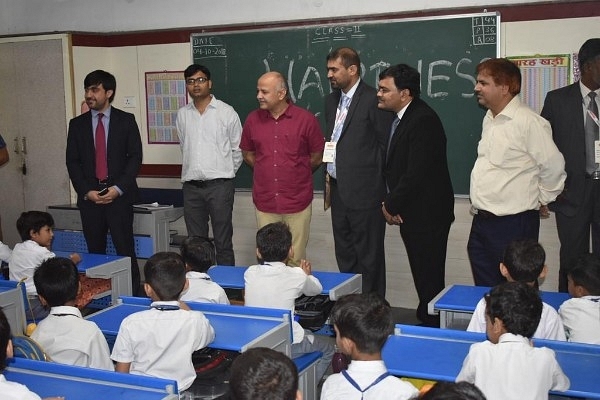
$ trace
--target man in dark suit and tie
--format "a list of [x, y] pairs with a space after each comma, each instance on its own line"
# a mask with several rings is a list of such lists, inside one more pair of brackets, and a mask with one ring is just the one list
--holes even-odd
[[380, 211], [381, 202], [385, 194], [385, 186], [382, 174], [386, 133], [393, 117], [389, 112], [378, 110], [376, 90], [360, 80], [361, 63], [357, 52], [350, 48], [340, 48], [331, 52], [327, 57], [327, 76], [334, 91], [326, 97], [325, 112], [328, 142], [326, 144], [323, 161], [327, 163], [327, 179], [329, 183], [331, 196], [331, 212], [335, 251], [338, 267], [341, 272], [362, 274], [363, 286], [363, 293], [376, 292], [385, 297], [386, 285], [385, 256], [384, 247], [385, 221]]
[[388, 190], [381, 208], [387, 223], [391, 225], [399, 225], [401, 236], [406, 248], [415, 286], [419, 299], [417, 317], [426, 326], [439, 326], [439, 318], [428, 314], [427, 305], [445, 286], [445, 266], [448, 234], [453, 219], [454, 195], [448, 168], [446, 152], [446, 138], [443, 126], [436, 112], [420, 98], [420, 75], [417, 70], [405, 64], [399, 64], [390, 67], [380, 73], [378, 97], [380, 108], [394, 112], [397, 116], [391, 126], [384, 174]]
[[80, 211], [83, 230], [89, 253], [106, 253], [106, 237], [109, 230], [117, 254], [131, 257], [132, 294], [137, 295], [140, 287], [140, 275], [135, 253], [133, 230], [133, 210], [132, 206], [139, 196], [136, 178], [142, 162], [142, 147], [140, 133], [134, 116], [111, 106], [116, 90], [116, 78], [106, 71], [96, 70], [87, 75], [84, 80], [85, 100], [90, 110], [71, 120], [69, 124], [66, 153], [66, 162], [69, 175], [77, 195], [77, 205]]
[[578, 55], [581, 78], [578, 82], [552, 91], [547, 94], [541, 115], [550, 122], [554, 141], [565, 159], [565, 168], [567, 175], [564, 190], [548, 208], [555, 212], [559, 239], [561, 244], [560, 253], [559, 291], [567, 292], [567, 271], [570, 263], [582, 254], [590, 252], [590, 227], [593, 253], [600, 256], [600, 178], [599, 157], [594, 155], [598, 148], [598, 106], [600, 102], [600, 38], [591, 38], [583, 44]]

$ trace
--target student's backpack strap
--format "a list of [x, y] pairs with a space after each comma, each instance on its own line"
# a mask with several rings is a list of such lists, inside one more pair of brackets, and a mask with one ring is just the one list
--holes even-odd
[[23, 358], [41, 361], [51, 361], [49, 357], [45, 353], [39, 344], [32, 339], [26, 336], [13, 336], [12, 339], [14, 357]]

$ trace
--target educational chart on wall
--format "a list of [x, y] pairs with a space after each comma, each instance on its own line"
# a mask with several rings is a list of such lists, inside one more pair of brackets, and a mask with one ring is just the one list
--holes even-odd
[[[448, 156], [455, 194], [468, 194], [470, 171], [476, 157], [476, 147], [480, 137], [482, 120], [485, 110], [479, 107], [473, 92], [475, 81], [475, 67], [480, 61], [499, 55], [499, 39], [500, 17], [497, 13], [480, 13], [418, 19], [359, 21], [334, 24], [210, 33], [191, 34], [191, 48], [193, 61], [207, 66], [211, 70], [214, 96], [232, 105], [244, 121], [249, 112], [257, 108], [256, 93], [256, 82], [259, 76], [268, 71], [279, 71], [287, 78], [291, 99], [300, 106], [310, 110], [319, 118], [324, 129], [323, 114], [324, 96], [331, 92], [326, 69], [326, 56], [333, 49], [345, 46], [355, 48], [361, 56], [362, 78], [370, 85], [377, 87], [379, 73], [391, 64], [405, 63], [417, 68], [421, 74], [422, 98], [436, 110], [443, 122], [448, 138]], [[238, 173], [235, 184], [239, 188], [251, 188], [251, 171], [244, 167]], [[323, 190], [323, 174], [318, 170], [315, 174], [315, 189]]]
[[187, 104], [187, 95], [183, 73], [182, 71], [163, 71], [161, 72], [146, 72], [145, 77], [146, 85], [146, 107], [148, 126], [148, 143], [154, 144], [159, 143], [165, 144], [172, 143], [179, 143], [176, 128], [176, 118], [178, 109]]

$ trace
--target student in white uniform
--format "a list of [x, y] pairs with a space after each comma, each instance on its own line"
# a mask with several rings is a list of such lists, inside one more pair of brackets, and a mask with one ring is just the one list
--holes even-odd
[[185, 301], [191, 301], [209, 303], [230, 304], [229, 300], [223, 288], [215, 282], [213, 282], [207, 272], [210, 268], [216, 264], [216, 251], [212, 240], [207, 238], [190, 236], [182, 242], [180, 249], [180, 253], [186, 266], [186, 277], [188, 281], [188, 287], [182, 293], [180, 300]]
[[[287, 224], [283, 222], [277, 222], [268, 224], [259, 229], [256, 236], [257, 250], [257, 257], [262, 264], [250, 266], [244, 274], [245, 286], [245, 305], [249, 306], [282, 309], [287, 309], [294, 312], [296, 298], [302, 295], [312, 296], [320, 294], [322, 290], [322, 286], [318, 279], [312, 275], [311, 263], [306, 260], [301, 260], [300, 267], [286, 266], [287, 261], [293, 257], [292, 235]], [[334, 351], [334, 347], [328, 339], [304, 329], [297, 321], [292, 321], [293, 331], [292, 358], [316, 351], [321, 351], [323, 355], [316, 364], [316, 371], [317, 381], [322, 378], [330, 364]]]
[[394, 325], [391, 308], [388, 302], [377, 294], [373, 292], [368, 294], [351, 294], [341, 297], [336, 303], [330, 316], [336, 333], [336, 342], [338, 349], [352, 359], [348, 369], [329, 376], [323, 385], [321, 396], [321, 400], [403, 400], [415, 398], [418, 394], [418, 390], [411, 384], [389, 374], [381, 356], [381, 350], [387, 339], [393, 333]]
[[582, 256], [576, 261], [574, 265], [567, 269], [568, 291], [572, 298], [564, 302], [558, 310], [563, 322], [568, 340], [572, 342], [576, 342], [592, 344], [600, 344], [600, 258], [593, 254], [587, 254]]
[[57, 257], [46, 260], [36, 270], [34, 274], [34, 281], [41, 304], [45, 307], [50, 309], [50, 314], [38, 324], [31, 336], [54, 362], [113, 371], [114, 367], [106, 339], [98, 327], [94, 322], [83, 319], [80, 311], [75, 305], [76, 296], [80, 290], [79, 275], [77, 268], [72, 261], [66, 258]]
[[132, 314], [122, 320], [111, 356], [116, 363], [115, 371], [177, 380], [179, 392], [188, 389], [197, 377], [192, 362], [192, 353], [210, 344], [214, 339], [215, 333], [207, 318], [200, 311], [191, 311], [185, 303], [178, 300], [187, 283], [185, 276], [185, 265], [179, 254], [172, 252], [159, 252], [148, 259], [144, 267], [144, 291], [153, 301], [149, 309]]
[[[525, 239], [521, 240], [516, 240], [510, 243], [505, 250], [503, 260], [500, 264], [500, 272], [505, 279], [510, 282], [516, 281], [525, 283], [533, 287], [538, 287], [538, 279], [543, 279], [547, 273], [547, 267], [545, 264], [545, 252], [542, 246], [536, 241], [532, 239]], [[546, 303], [543, 303], [543, 309], [541, 318], [533, 337], [539, 339], [545, 339], [566, 341], [564, 328], [560, 317], [554, 308]], [[467, 331], [478, 332], [486, 332], [485, 300], [483, 297], [477, 305], [474, 313], [467, 328]]]
[[[4, 400], [40, 400], [40, 396], [31, 391], [24, 385], [14, 382], [7, 381], [3, 374], [0, 374], [0, 397]], [[11, 338], [11, 329], [8, 321], [3, 311], [0, 308], [0, 372], [6, 367], [6, 358], [13, 358], [13, 348]], [[64, 400], [64, 397], [50, 397], [43, 400]]]
[[471, 345], [469, 352], [456, 379], [457, 382], [464, 381], [474, 383], [484, 394], [488, 400], [547, 400], [549, 391], [566, 391], [571, 383], [557, 362], [554, 351], [545, 347], [537, 348], [532, 345], [531, 338], [539, 322], [542, 312], [542, 303], [537, 290], [522, 282], [508, 282], [494, 287], [486, 297], [487, 341]]

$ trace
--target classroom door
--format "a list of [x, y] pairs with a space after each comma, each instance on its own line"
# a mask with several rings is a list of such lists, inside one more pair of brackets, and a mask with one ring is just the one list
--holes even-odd
[[70, 203], [70, 186], [65, 164], [67, 122], [73, 115], [71, 66], [68, 34], [25, 38], [9, 38], [0, 40], [0, 133], [7, 143], [10, 156], [9, 163], [0, 168], [0, 213], [4, 242], [12, 246], [20, 240], [15, 224], [20, 213], [26, 210], [45, 210], [48, 205]]

